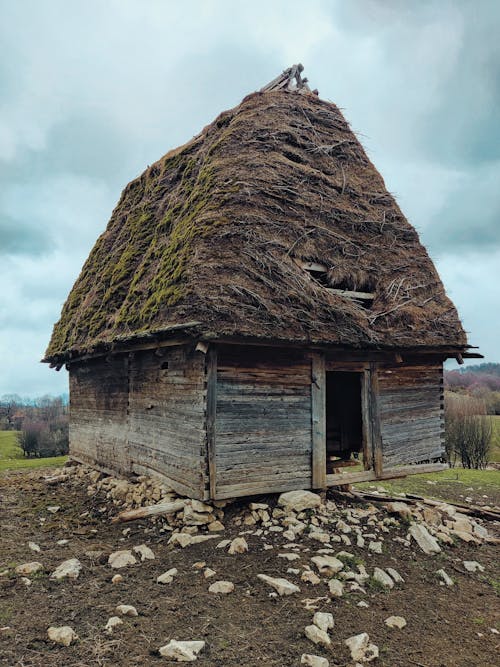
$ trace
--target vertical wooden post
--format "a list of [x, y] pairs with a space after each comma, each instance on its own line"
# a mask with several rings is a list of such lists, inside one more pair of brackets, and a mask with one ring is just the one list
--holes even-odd
[[361, 402], [362, 424], [362, 438], [363, 456], [364, 470], [371, 470], [373, 463], [373, 447], [372, 428], [370, 408], [371, 386], [371, 374], [369, 368], [365, 368], [361, 377]]
[[383, 457], [379, 410], [378, 405], [379, 388], [378, 387], [378, 366], [373, 361], [370, 365], [370, 392], [369, 400], [372, 444], [373, 458], [373, 466], [375, 474], [378, 478], [382, 474], [383, 470]]
[[216, 414], [217, 392], [217, 350], [212, 345], [208, 351], [206, 358], [207, 368], [207, 396], [206, 423], [207, 445], [208, 464], [210, 492], [210, 499], [216, 499], [216, 458], [215, 452], [216, 438]]
[[311, 353], [311, 370], [312, 374], [311, 395], [312, 429], [312, 488], [318, 489], [326, 487], [326, 382], [325, 361], [323, 353]]

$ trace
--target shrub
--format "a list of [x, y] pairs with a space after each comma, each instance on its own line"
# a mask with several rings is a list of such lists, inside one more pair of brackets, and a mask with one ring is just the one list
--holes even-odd
[[489, 459], [492, 436], [492, 427], [491, 418], [486, 416], [486, 407], [483, 400], [462, 395], [447, 393], [445, 401], [445, 443], [448, 460], [453, 467], [459, 459], [463, 467], [476, 469], [485, 468]]

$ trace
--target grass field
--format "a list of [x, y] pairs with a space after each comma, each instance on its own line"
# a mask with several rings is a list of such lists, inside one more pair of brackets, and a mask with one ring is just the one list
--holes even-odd
[[63, 456], [44, 458], [28, 458], [24, 457], [23, 452], [17, 442], [17, 432], [13, 431], [0, 431], [0, 471], [44, 467], [61, 466], [66, 462], [67, 457]]

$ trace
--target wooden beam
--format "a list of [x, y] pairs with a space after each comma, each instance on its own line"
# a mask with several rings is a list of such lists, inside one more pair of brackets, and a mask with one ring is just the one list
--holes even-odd
[[371, 427], [371, 431], [373, 458], [373, 468], [376, 476], [381, 476], [383, 469], [383, 455], [378, 402], [379, 391], [378, 380], [378, 368], [376, 363], [370, 363], [369, 402], [369, 411]]
[[347, 484], [359, 483], [368, 481], [372, 481], [401, 478], [409, 475], [416, 474], [436, 472], [449, 469], [449, 465], [442, 463], [434, 463], [430, 464], [419, 464], [402, 466], [395, 468], [386, 469], [380, 475], [376, 475], [374, 470], [335, 474], [326, 475], [326, 480], [327, 486], [341, 486]]
[[456, 359], [459, 365], [463, 365], [464, 364], [464, 360], [463, 355], [459, 353], [459, 354], [456, 355]]
[[333, 288], [326, 288], [329, 292], [341, 296], [352, 299], [369, 300], [374, 300], [375, 295], [374, 293], [351, 291], [352, 290], [345, 290]]
[[312, 488], [318, 489], [326, 487], [326, 381], [325, 362], [324, 355], [320, 353], [311, 353], [311, 403], [312, 425]]
[[206, 357], [207, 365], [207, 396], [206, 427], [207, 447], [210, 499], [216, 499], [217, 481], [216, 477], [217, 473], [216, 466], [216, 415], [217, 393], [217, 351], [215, 347], [211, 346], [208, 350]]

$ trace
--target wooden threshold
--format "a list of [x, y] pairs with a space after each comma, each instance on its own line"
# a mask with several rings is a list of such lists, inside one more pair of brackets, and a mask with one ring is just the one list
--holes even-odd
[[416, 474], [436, 472], [449, 469], [449, 465], [445, 463], [433, 463], [429, 464], [419, 464], [402, 466], [383, 470], [378, 476], [373, 469], [349, 473], [332, 474], [326, 475], [326, 480], [327, 486], [335, 486], [368, 481], [375, 481], [387, 479], [393, 479], [405, 477], [409, 475]]

